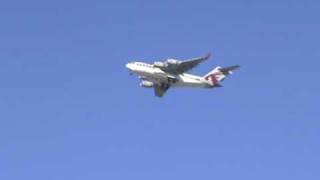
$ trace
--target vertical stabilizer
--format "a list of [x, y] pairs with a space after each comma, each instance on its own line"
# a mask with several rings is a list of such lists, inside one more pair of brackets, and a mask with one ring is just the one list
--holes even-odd
[[227, 67], [225, 68], [219, 67], [219, 66], [214, 69], [204, 76], [205, 79], [211, 82], [212, 86], [222, 86], [219, 83], [225, 79], [228, 75], [232, 74], [233, 70], [235, 70], [239, 68], [241, 66], [236, 65], [234, 66]]

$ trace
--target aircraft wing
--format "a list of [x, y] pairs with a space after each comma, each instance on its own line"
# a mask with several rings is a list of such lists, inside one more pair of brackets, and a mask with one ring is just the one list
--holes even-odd
[[171, 69], [170, 70], [177, 74], [179, 74], [189, 71], [194, 68], [201, 63], [206, 60], [210, 57], [210, 54], [207, 55], [203, 57], [191, 58], [193, 59], [186, 60], [182, 62], [176, 66]]
[[169, 88], [170, 86], [169, 85], [163, 86], [156, 84], [154, 86], [155, 95], [158, 97], [163, 97], [163, 96]]

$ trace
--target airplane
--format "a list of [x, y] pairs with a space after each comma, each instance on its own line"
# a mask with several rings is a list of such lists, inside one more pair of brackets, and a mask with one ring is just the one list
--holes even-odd
[[147, 88], [153, 88], [156, 97], [163, 97], [167, 90], [171, 87], [190, 87], [211, 88], [222, 87], [220, 83], [229, 75], [235, 70], [241, 66], [236, 65], [223, 68], [219, 66], [215, 68], [204, 76], [198, 76], [190, 73], [190, 71], [201, 63], [209, 59], [210, 55], [211, 54], [207, 54], [206, 56], [194, 58], [182, 61], [177, 59], [172, 58], [168, 58], [163, 62], [157, 61], [152, 64], [150, 64], [143, 62], [130, 62], [126, 64], [126, 68], [128, 68], [131, 75], [134, 74], [138, 75], [140, 80], [140, 86]]

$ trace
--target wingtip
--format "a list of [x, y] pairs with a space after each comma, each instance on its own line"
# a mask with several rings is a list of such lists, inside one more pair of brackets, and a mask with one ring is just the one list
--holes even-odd
[[211, 53], [207, 53], [204, 57], [204, 59], [209, 59], [211, 57]]

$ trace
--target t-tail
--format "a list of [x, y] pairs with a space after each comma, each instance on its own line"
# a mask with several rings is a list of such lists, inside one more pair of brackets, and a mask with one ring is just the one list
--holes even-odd
[[241, 66], [237, 65], [233, 65], [235, 66], [225, 67], [226, 68], [219, 67], [219, 66], [214, 69], [204, 76], [204, 80], [205, 79], [209, 82], [212, 87], [221, 87], [220, 81], [221, 83], [228, 75], [232, 74], [234, 70], [238, 69]]

